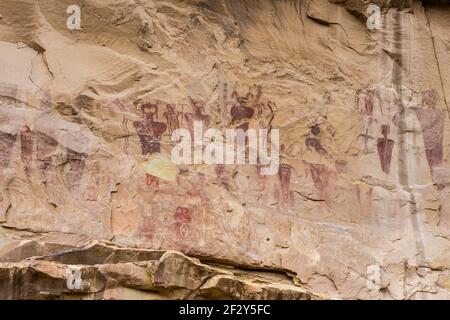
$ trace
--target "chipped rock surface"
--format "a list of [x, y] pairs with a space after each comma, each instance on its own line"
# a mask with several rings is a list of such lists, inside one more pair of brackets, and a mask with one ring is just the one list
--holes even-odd
[[[367, 2], [359, 0], [119, 0], [0, 0], [0, 298], [164, 299], [203, 298], [263, 299], [450, 299], [450, 117], [448, 105], [450, 101], [450, 6], [443, 1], [373, 1], [380, 8], [381, 28], [369, 30]], [[185, 128], [192, 132], [194, 121], [201, 121], [205, 128], [280, 129], [280, 166], [276, 175], [262, 175], [258, 165], [175, 165], [168, 160], [176, 143], [170, 139], [176, 129]], [[80, 29], [69, 28], [67, 7], [74, 4], [80, 8]]]
[[118, 247], [110, 243], [102, 242], [81, 237], [69, 237], [63, 234], [53, 234], [31, 240], [14, 240], [0, 251], [0, 299], [259, 299], [296, 299], [300, 300], [323, 299], [323, 297], [313, 294], [297, 285], [293, 277], [280, 270], [251, 271], [227, 266], [205, 264], [194, 258], [190, 258], [177, 251], [169, 251]]

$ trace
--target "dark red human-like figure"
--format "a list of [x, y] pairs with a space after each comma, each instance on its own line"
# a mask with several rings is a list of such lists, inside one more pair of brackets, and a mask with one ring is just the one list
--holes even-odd
[[246, 119], [250, 119], [254, 116], [254, 112], [253, 108], [247, 106], [250, 99], [254, 98], [253, 94], [249, 92], [247, 95], [243, 96], [239, 96], [235, 90], [232, 95], [233, 98], [236, 98], [238, 104], [234, 104], [232, 108], [231, 109], [231, 115], [234, 121], [237, 121]]
[[[364, 139], [364, 152], [366, 155], [369, 151], [369, 140], [374, 138], [368, 133], [374, 120], [374, 111], [376, 105], [378, 105], [381, 114], [383, 114], [383, 104], [381, 99], [378, 93], [372, 89], [365, 89], [363, 90], [357, 90], [356, 95], [356, 109], [361, 113], [364, 118], [365, 125], [365, 129], [364, 133], [358, 135]], [[375, 103], [378, 102], [378, 104]]]
[[[176, 111], [175, 110], [175, 105], [171, 104], [167, 104], [167, 109], [164, 113], [163, 115], [166, 119], [170, 136], [172, 137], [173, 133], [180, 127], [179, 122], [179, 117], [181, 113]], [[175, 136], [175, 141], [179, 140], [179, 136]]]
[[20, 132], [21, 148], [21, 159], [25, 169], [25, 173], [28, 175], [30, 174], [32, 163], [33, 154], [34, 138], [34, 134], [30, 129], [28, 126], [24, 125], [21, 130]]
[[[15, 143], [16, 143], [17, 135], [16, 133], [5, 132], [1, 131], [0, 134], [0, 183], [4, 183], [4, 174], [9, 165]], [[15, 101], [18, 93], [18, 87], [13, 85], [2, 83], [0, 83], [0, 102], [10, 102], [11, 100]]]
[[6, 170], [8, 168], [10, 161], [12, 153], [13, 148], [16, 141], [17, 135], [18, 134], [12, 134], [4, 132], [0, 132], [0, 171], [1, 169], [0, 176], [0, 182], [3, 182], [5, 169]]
[[320, 129], [319, 125], [314, 125], [311, 129], [311, 136], [306, 138], [305, 141], [305, 145], [309, 148], [313, 149], [321, 155], [323, 155], [327, 154], [327, 153], [326, 149], [322, 146], [318, 136], [320, 133]]
[[326, 190], [328, 186], [329, 181], [332, 174], [331, 172], [325, 165], [321, 164], [317, 164], [309, 163], [305, 162], [309, 167], [312, 179], [315, 186], [321, 199], [326, 200]]
[[84, 172], [85, 166], [85, 162], [87, 155], [83, 153], [79, 153], [71, 149], [67, 149], [66, 161], [68, 162], [69, 166], [69, 170], [66, 174], [66, 180], [70, 191], [74, 191], [78, 189]]
[[[421, 126], [425, 148], [426, 157], [432, 176], [436, 181], [436, 168], [442, 166], [443, 158], [443, 146], [444, 124], [444, 112], [436, 107], [438, 99], [438, 93], [433, 89], [422, 91], [422, 95], [423, 107], [414, 109]], [[437, 188], [442, 189], [444, 185], [439, 184]]]
[[[140, 139], [142, 151], [142, 155], [149, 155], [160, 152], [160, 140], [162, 135], [166, 130], [168, 126], [164, 123], [155, 121], [155, 116], [158, 117], [158, 106], [155, 104], [148, 103], [144, 104], [137, 104], [141, 106], [141, 110], [144, 120], [142, 121], [136, 121], [132, 123]], [[149, 174], [146, 174], [146, 180], [147, 186], [152, 187], [157, 189], [159, 186], [159, 179]]]
[[166, 130], [167, 127], [165, 123], [155, 121], [155, 115], [157, 118], [158, 112], [158, 106], [155, 104], [142, 104], [141, 109], [143, 115], [144, 121], [137, 121], [133, 122], [134, 127], [139, 136], [141, 144], [142, 150], [142, 155], [152, 154], [160, 151], [160, 140], [162, 135]]
[[382, 101], [378, 93], [372, 89], [357, 90], [356, 95], [356, 107], [364, 116], [369, 117], [369, 124], [372, 122], [373, 118], [374, 109], [377, 103], [374, 102], [378, 102], [379, 109], [381, 114], [383, 114], [383, 106]]
[[389, 174], [392, 156], [392, 154], [393, 148], [395, 143], [394, 140], [388, 138], [388, 136], [390, 129], [389, 125], [382, 125], [381, 127], [381, 131], [382, 137], [377, 139], [377, 147], [381, 166], [382, 170], [384, 173]]
[[148, 241], [149, 241], [153, 240], [155, 233], [155, 222], [153, 218], [151, 217], [145, 217], [140, 227], [138, 232], [141, 237]]
[[282, 197], [282, 201], [285, 203], [290, 203], [290, 197], [291, 199], [290, 191], [290, 187], [291, 173], [292, 169], [290, 165], [286, 164], [280, 164], [278, 173], [278, 177], [280, 182], [281, 193]]
[[234, 103], [230, 111], [231, 117], [231, 124], [236, 125], [236, 129], [241, 129], [247, 131], [249, 127], [249, 121], [254, 117], [255, 113], [255, 109], [258, 109], [258, 113], [257, 116], [260, 117], [262, 113], [262, 110], [259, 101], [262, 95], [262, 90], [260, 86], [258, 86], [256, 97], [250, 91], [244, 96], [240, 96], [235, 90], [232, 94], [232, 98], [236, 99], [236, 103]]
[[189, 227], [192, 220], [192, 216], [191, 212], [188, 208], [182, 207], [178, 207], [175, 212], [173, 216], [173, 217], [175, 221], [173, 225], [175, 232], [176, 235], [179, 240], [181, 240], [185, 239], [188, 235], [189, 231]]
[[210, 116], [208, 115], [204, 115], [203, 112], [205, 108], [204, 102], [193, 100], [191, 97], [190, 100], [193, 111], [192, 113], [187, 113], [186, 112], [185, 117], [189, 125], [189, 130], [190, 128], [191, 133], [193, 133], [194, 123], [195, 121], [201, 122], [204, 126], [208, 127], [210, 123]]
[[51, 170], [54, 165], [53, 162], [54, 155], [58, 144], [56, 140], [49, 136], [39, 132], [36, 132], [36, 156], [38, 163], [38, 167], [44, 175], [46, 181], [52, 171]]

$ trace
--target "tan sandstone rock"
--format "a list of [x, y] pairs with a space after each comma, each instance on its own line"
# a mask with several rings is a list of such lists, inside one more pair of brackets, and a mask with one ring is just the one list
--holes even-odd
[[[368, 30], [368, 1], [356, 0], [120, 0], [2, 0], [0, 4], [0, 280], [1, 298], [163, 299], [204, 298], [263, 299], [307, 299], [321, 297], [340, 299], [449, 299], [450, 254], [450, 132], [449, 128], [450, 64], [448, 25], [450, 4], [436, 6], [433, 1], [371, 1], [380, 7], [381, 29]], [[275, 175], [263, 176], [259, 165], [168, 164], [175, 142], [170, 138], [177, 127], [193, 131], [195, 121], [201, 121], [205, 128], [280, 129], [280, 168]], [[75, 4], [80, 7], [80, 29], [68, 29], [68, 6]]]

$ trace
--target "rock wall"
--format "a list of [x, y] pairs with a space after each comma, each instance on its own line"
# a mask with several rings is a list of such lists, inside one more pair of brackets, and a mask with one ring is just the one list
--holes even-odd
[[[73, 295], [94, 298], [192, 298], [217, 297], [240, 298], [434, 299], [450, 297], [450, 198], [449, 131], [450, 63], [448, 26], [450, 5], [428, 1], [374, 1], [380, 8], [382, 22], [380, 30], [367, 29], [368, 3], [358, 0], [173, 0], [2, 0], [0, 7], [0, 226], [0, 287], [9, 288], [3, 298], [69, 298]], [[280, 166], [276, 175], [261, 175], [261, 165], [174, 165], [169, 159], [176, 142], [170, 137], [177, 128], [193, 129], [194, 121], [201, 121], [206, 128], [280, 129]], [[117, 259], [86, 262], [86, 239], [106, 250], [151, 253], [145, 260], [133, 255]], [[81, 10], [81, 29], [69, 29], [67, 7], [76, 4]], [[161, 276], [157, 268], [168, 259], [175, 259], [172, 265], [187, 264], [196, 270], [179, 272], [167, 266]], [[252, 278], [259, 277], [257, 269], [270, 274], [256, 291]], [[204, 283], [191, 283], [192, 272], [204, 274]], [[244, 277], [222, 269], [232, 267], [247, 271]], [[75, 270], [80, 286], [70, 290]], [[220, 263], [219, 271], [199, 261]], [[70, 246], [69, 260], [58, 260]], [[29, 282], [35, 272], [44, 281]], [[180, 292], [174, 289], [176, 281], [184, 283]]]

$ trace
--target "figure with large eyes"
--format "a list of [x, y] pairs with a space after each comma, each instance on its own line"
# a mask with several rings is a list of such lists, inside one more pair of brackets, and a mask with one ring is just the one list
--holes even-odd
[[205, 127], [208, 127], [210, 123], [210, 116], [208, 115], [204, 115], [203, 112], [205, 108], [205, 104], [201, 101], [193, 100], [191, 97], [190, 100], [193, 111], [192, 113], [187, 113], [186, 112], [185, 117], [189, 125], [190, 130], [193, 134], [194, 122], [199, 121], [197, 122], [202, 122]]
[[173, 225], [175, 234], [176, 235], [178, 240], [182, 240], [186, 238], [188, 236], [190, 224], [192, 220], [192, 216], [191, 212], [188, 208], [182, 207], [178, 207], [175, 212], [173, 216], [173, 217], [175, 221]]
[[[149, 155], [160, 152], [160, 140], [162, 135], [166, 130], [168, 126], [164, 123], [155, 121], [155, 116], [158, 117], [158, 106], [155, 104], [138, 102], [138, 106], [141, 110], [143, 118], [143, 121], [134, 121], [133, 125], [136, 131], [139, 136], [143, 155]], [[146, 178], [147, 186], [158, 188], [159, 186], [159, 179], [149, 174], [146, 174]]]
[[[442, 166], [443, 158], [443, 148], [444, 122], [445, 116], [443, 111], [437, 108], [438, 94], [434, 88], [421, 92], [422, 106], [414, 109], [421, 126], [425, 149], [426, 156], [432, 176], [436, 179], [436, 169]], [[438, 185], [439, 189], [443, 186]]]
[[133, 124], [139, 136], [141, 144], [142, 150], [142, 155], [147, 155], [152, 154], [156, 152], [160, 152], [160, 140], [162, 135], [166, 130], [167, 127], [165, 123], [155, 121], [155, 115], [157, 118], [158, 112], [158, 107], [156, 104], [146, 103], [141, 105], [141, 109], [144, 121], [135, 121]]
[[235, 90], [232, 94], [232, 97], [235, 98], [237, 103], [234, 103], [230, 111], [231, 117], [231, 124], [236, 125], [236, 128], [241, 129], [245, 131], [249, 129], [249, 123], [255, 114], [255, 108], [259, 109], [258, 110], [258, 117], [260, 117], [262, 113], [262, 110], [258, 102], [260, 100], [262, 93], [261, 87], [258, 86], [258, 90], [256, 96], [249, 91], [245, 96], [240, 96]]

